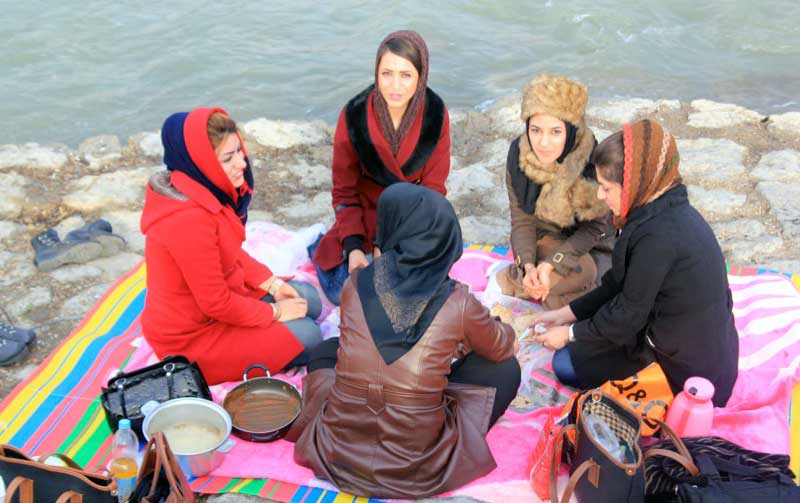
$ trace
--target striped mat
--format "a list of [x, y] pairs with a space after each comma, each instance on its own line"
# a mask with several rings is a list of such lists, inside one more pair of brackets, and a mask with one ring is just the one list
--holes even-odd
[[[63, 452], [83, 466], [103, 465], [108, 459], [112, 437], [99, 400], [100, 389], [117, 369], [125, 368], [136, 349], [131, 344], [141, 333], [139, 318], [144, 304], [145, 290], [145, 267], [142, 263], [120, 279], [88, 313], [78, 326], [27, 379], [17, 386], [0, 404], [0, 443], [10, 444], [30, 453]], [[286, 503], [364, 503], [376, 501], [339, 492], [287, 483], [272, 479], [242, 479], [218, 477], [204, 477], [190, 481], [194, 491], [206, 493], [232, 492], [259, 496]], [[800, 384], [794, 388], [791, 414], [792, 428], [791, 452], [794, 472], [800, 472]], [[776, 272], [733, 265], [728, 268], [731, 275], [748, 275]], [[508, 247], [483, 247], [472, 245], [470, 249], [491, 252], [504, 257], [508, 252]], [[787, 275], [795, 285], [800, 290], [800, 275]]]

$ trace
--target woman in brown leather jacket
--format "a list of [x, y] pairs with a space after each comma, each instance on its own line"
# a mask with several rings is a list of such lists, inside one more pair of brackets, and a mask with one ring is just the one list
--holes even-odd
[[500, 272], [497, 279], [504, 294], [540, 300], [547, 309], [557, 309], [596, 286], [597, 268], [590, 251], [595, 248], [611, 249], [613, 232], [608, 208], [596, 198], [597, 185], [589, 159], [596, 143], [595, 137], [583, 120], [589, 93], [584, 85], [564, 77], [541, 75], [528, 82], [523, 91], [521, 118], [525, 123], [525, 132], [512, 142], [508, 154], [506, 179], [511, 215], [511, 242], [516, 262]]
[[440, 193], [418, 185], [399, 183], [388, 187], [380, 197], [377, 210], [376, 259], [367, 267], [353, 271], [342, 291], [340, 337], [324, 342], [313, 354], [303, 386], [303, 411], [287, 437], [296, 441], [295, 460], [347, 492], [381, 498], [421, 498], [452, 490], [491, 471], [496, 465], [484, 437], [515, 396], [520, 380], [520, 368], [515, 356], [516, 343], [513, 328], [490, 317], [487, 309], [461, 284], [448, 277], [452, 265], [462, 254], [461, 230], [452, 207]]

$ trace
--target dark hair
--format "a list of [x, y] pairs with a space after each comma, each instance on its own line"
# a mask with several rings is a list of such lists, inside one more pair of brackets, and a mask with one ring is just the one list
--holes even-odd
[[591, 162], [595, 165], [596, 169], [605, 179], [619, 184], [623, 184], [624, 166], [624, 147], [622, 131], [619, 131], [612, 134], [602, 141], [594, 150], [591, 157]]
[[228, 135], [233, 134], [237, 132], [237, 127], [235, 121], [228, 116], [220, 112], [215, 112], [209, 117], [207, 129], [208, 136], [213, 149], [216, 150], [220, 144], [224, 142]]
[[410, 42], [404, 39], [398, 38], [391, 38], [385, 42], [379, 51], [376, 57], [375, 68], [375, 74], [377, 75], [379, 64], [384, 54], [388, 51], [411, 62], [416, 69], [419, 75], [422, 76], [422, 57], [418, 49]]

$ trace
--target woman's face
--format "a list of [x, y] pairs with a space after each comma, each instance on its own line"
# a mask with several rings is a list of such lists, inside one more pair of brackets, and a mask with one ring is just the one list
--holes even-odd
[[237, 134], [228, 134], [222, 143], [215, 150], [218, 159], [227, 177], [235, 188], [241, 187], [244, 182], [244, 172], [247, 166], [245, 160], [244, 155], [239, 138]]
[[391, 52], [387, 51], [381, 58], [378, 68], [378, 88], [389, 109], [404, 113], [416, 89], [419, 78], [419, 73], [411, 62]]
[[615, 216], [620, 216], [621, 210], [621, 196], [622, 188], [621, 184], [611, 181], [610, 181], [603, 177], [600, 169], [596, 169], [597, 178], [599, 185], [597, 195], [597, 197], [605, 202]]
[[531, 117], [529, 122], [528, 135], [532, 147], [538, 159], [544, 164], [550, 164], [556, 161], [562, 155], [566, 141], [566, 126], [564, 122], [554, 116], [543, 114], [538, 114]]

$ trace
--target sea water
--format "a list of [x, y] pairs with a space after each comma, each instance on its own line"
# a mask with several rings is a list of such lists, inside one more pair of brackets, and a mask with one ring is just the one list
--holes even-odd
[[383, 36], [396, 29], [415, 28], [429, 43], [431, 66], [429, 83], [451, 108], [474, 107], [515, 92], [535, 73], [551, 72], [574, 77], [589, 85], [592, 98], [638, 97], [688, 100], [702, 98], [739, 104], [766, 114], [800, 110], [800, 1], [784, 0], [762, 2], [673, 0], [495, 0], [491, 1], [411, 0], [400, 2], [277, 0], [258, 2], [229, 2], [198, 0], [151, 1], [59, 0], [0, 1], [0, 144], [28, 142], [76, 144], [94, 134], [117, 134], [123, 141], [132, 133], [158, 130], [168, 113], [209, 105], [223, 106], [239, 121], [260, 117], [334, 122], [344, 102], [372, 81], [375, 51]]

